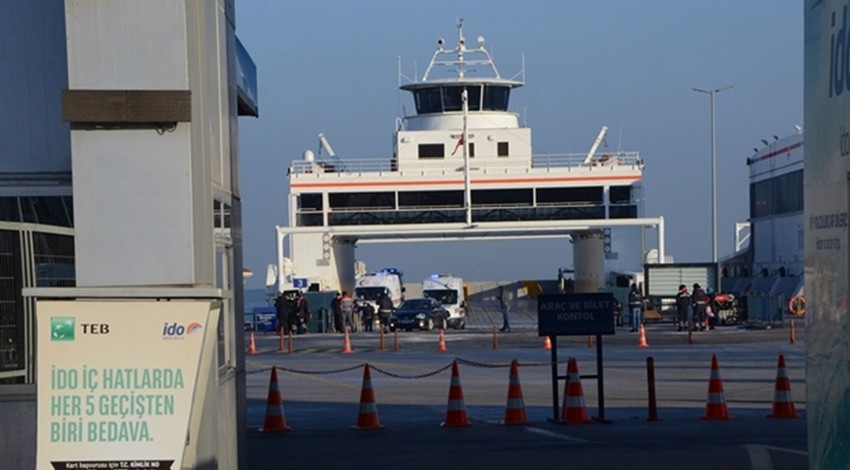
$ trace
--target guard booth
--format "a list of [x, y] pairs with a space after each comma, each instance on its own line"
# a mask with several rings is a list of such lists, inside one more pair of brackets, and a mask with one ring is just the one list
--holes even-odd
[[596, 335], [596, 356], [597, 374], [583, 378], [597, 378], [598, 402], [598, 414], [597, 421], [606, 422], [604, 412], [603, 345], [602, 336], [615, 334], [615, 300], [612, 293], [584, 293], [582, 294], [542, 294], [538, 296], [538, 336], [549, 336], [551, 343], [551, 365], [553, 408], [553, 422], [559, 422], [559, 379], [566, 380], [568, 376], [558, 376], [558, 361], [557, 336], [577, 336]]
[[332, 331], [333, 321], [331, 307], [331, 302], [337, 293], [336, 291], [323, 291], [319, 292], [309, 291], [303, 294], [307, 302], [308, 308], [311, 314], [311, 318], [308, 327], [308, 331], [312, 333], [323, 333]]

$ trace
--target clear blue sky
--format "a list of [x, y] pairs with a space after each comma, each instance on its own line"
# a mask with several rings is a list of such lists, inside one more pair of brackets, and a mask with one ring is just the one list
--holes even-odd
[[[315, 1], [237, 0], [237, 33], [258, 67], [260, 118], [240, 118], [241, 185], [244, 214], [245, 265], [256, 274], [247, 287], [263, 287], [266, 265], [275, 262], [275, 225], [286, 223], [287, 167], [307, 149], [317, 151], [317, 133], [325, 132], [340, 158], [390, 157], [395, 118], [413, 110], [411, 98], [397, 89], [397, 57], [401, 57], [405, 75], [422, 74], [439, 37], [454, 40], [457, 18], [464, 18], [467, 39], [484, 36], [503, 77], [518, 73], [525, 54], [526, 85], [511, 94], [511, 107], [532, 130], [534, 153], [586, 152], [603, 125], [609, 126], [608, 149], [640, 152], [646, 163], [643, 185], [646, 215], [666, 217], [667, 253], [680, 263], [711, 260], [710, 199], [710, 96], [690, 90], [734, 85], [733, 89], [716, 95], [717, 131], [718, 251], [721, 258], [733, 251], [734, 223], [748, 217], [748, 169], [745, 162], [762, 140], [790, 134], [802, 120], [803, 7], [798, 0], [685, 2], [680, 0], [490, 1]], [[558, 267], [570, 266], [571, 246], [561, 239], [520, 244], [509, 242], [359, 246], [356, 255], [370, 267], [399, 266], [413, 282], [434, 271], [448, 271], [476, 280], [555, 278]]]

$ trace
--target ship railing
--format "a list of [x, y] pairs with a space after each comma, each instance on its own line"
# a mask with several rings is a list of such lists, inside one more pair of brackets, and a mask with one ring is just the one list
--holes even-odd
[[[597, 168], [615, 168], [624, 166], [641, 168], [643, 164], [638, 152], [615, 152], [598, 154], [593, 157], [589, 163], [585, 163], [586, 154], [577, 153], [557, 154], [540, 154], [531, 156], [531, 169]], [[289, 175], [305, 175], [313, 173], [344, 173], [353, 174], [399, 172], [397, 159], [389, 158], [362, 158], [339, 160], [332, 162], [322, 162], [299, 160], [294, 161], [289, 169]], [[515, 171], [518, 167], [514, 160], [506, 160], [503, 165], [487, 163], [486, 168], [477, 162], [473, 162], [473, 171], [484, 171], [496, 168], [507, 171]], [[418, 168], [404, 171], [414, 173], [449, 173], [462, 171], [464, 167], [454, 167], [450, 168], [447, 161], [447, 168]]]

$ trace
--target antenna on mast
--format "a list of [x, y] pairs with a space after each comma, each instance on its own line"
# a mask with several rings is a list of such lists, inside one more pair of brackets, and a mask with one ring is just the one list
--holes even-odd
[[584, 165], [590, 164], [599, 146], [605, 137], [607, 133], [608, 128], [607, 126], [603, 126], [600, 131], [592, 146], [583, 162]]
[[320, 145], [319, 150], [319, 155], [321, 158], [322, 150], [323, 148], [328, 155], [328, 156], [332, 158], [336, 158], [336, 155], [332, 147], [326, 137], [323, 133], [319, 133], [318, 136]]

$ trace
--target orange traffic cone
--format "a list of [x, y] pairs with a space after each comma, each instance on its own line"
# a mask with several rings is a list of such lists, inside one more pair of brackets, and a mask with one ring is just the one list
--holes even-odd
[[442, 328], [440, 329], [439, 338], [438, 351], [442, 352], [447, 351], [447, 348], [444, 334], [444, 330]]
[[447, 409], [445, 421], [440, 425], [443, 427], [466, 427], [471, 426], [466, 413], [463, 395], [463, 391], [461, 386], [457, 361], [453, 361], [452, 366], [452, 373], [450, 385]]
[[568, 364], [568, 369], [567, 380], [565, 385], [563, 411], [562, 416], [562, 422], [566, 424], [588, 424], [592, 423], [587, 411], [585, 404], [583, 390], [581, 383], [576, 358], [570, 357]]
[[376, 405], [371, 383], [370, 367], [367, 362], [364, 367], [363, 382], [360, 399], [360, 405], [356, 425], [352, 427], [360, 430], [377, 429], [383, 429], [386, 427], [381, 425], [379, 421]]
[[646, 337], [645, 328], [643, 323], [641, 323], [640, 328], [639, 342], [638, 345], [640, 347], [649, 347]]
[[281, 398], [278, 386], [276, 368], [272, 367], [265, 417], [263, 427], [259, 429], [262, 432], [287, 432], [293, 430], [286, 425]]
[[344, 347], [342, 352], [347, 354], [348, 353], [353, 353], [349, 336], [349, 331], [348, 327], [345, 328], [344, 337]]
[[778, 361], [778, 369], [775, 383], [774, 402], [772, 412], [767, 418], [800, 418], [796, 412], [791, 395], [790, 382], [786, 374], [784, 355], [780, 354]]
[[552, 346], [550, 337], [549, 336], [545, 336], [543, 347], [543, 349], [547, 350], [551, 350]]
[[258, 353], [257, 352], [254, 334], [252, 331], [250, 334], [249, 341], [249, 345], [247, 353], [250, 355], [254, 355]]
[[518, 360], [513, 360], [511, 364], [507, 401], [504, 420], [501, 424], [508, 425], [525, 425], [529, 424], [526, 414], [520, 381], [518, 374]]
[[709, 384], [705, 415], [699, 418], [705, 420], [729, 420], [734, 418], [728, 412], [725, 400], [722, 382], [720, 378], [717, 358], [714, 354], [712, 357], [711, 372]]

